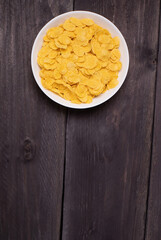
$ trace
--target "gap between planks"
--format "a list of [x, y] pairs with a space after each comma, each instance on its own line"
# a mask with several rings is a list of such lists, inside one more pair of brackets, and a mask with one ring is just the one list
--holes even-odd
[[64, 208], [64, 200], [65, 184], [65, 177], [66, 161], [66, 151], [67, 135], [67, 126], [69, 111], [68, 107], [66, 112], [65, 127], [65, 138], [64, 153], [64, 160], [63, 175], [63, 182], [62, 193], [62, 197], [61, 212], [60, 227], [60, 237], [59, 239], [61, 240], [62, 239], [63, 227], [63, 216], [64, 216], [63, 214], [64, 210], [63, 212]]

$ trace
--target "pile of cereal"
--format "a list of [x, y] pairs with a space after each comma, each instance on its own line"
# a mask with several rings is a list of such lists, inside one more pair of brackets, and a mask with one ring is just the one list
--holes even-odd
[[49, 29], [44, 37], [43, 45], [38, 54], [37, 60], [41, 69], [40, 74], [42, 85], [47, 89], [59, 95], [63, 98], [77, 104], [82, 103], [90, 103], [94, 97], [99, 95], [109, 89], [115, 87], [118, 83], [118, 73], [122, 66], [121, 62], [119, 61], [120, 57], [120, 51], [118, 50], [120, 42], [118, 37], [112, 37], [109, 31], [95, 24], [93, 20], [89, 19], [78, 19], [72, 17], [59, 26]]

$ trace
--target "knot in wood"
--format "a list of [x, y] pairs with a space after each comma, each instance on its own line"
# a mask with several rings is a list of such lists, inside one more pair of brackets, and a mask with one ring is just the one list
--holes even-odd
[[24, 141], [23, 149], [24, 153], [24, 159], [28, 161], [33, 159], [35, 154], [35, 145], [31, 139], [30, 138], [26, 138]]

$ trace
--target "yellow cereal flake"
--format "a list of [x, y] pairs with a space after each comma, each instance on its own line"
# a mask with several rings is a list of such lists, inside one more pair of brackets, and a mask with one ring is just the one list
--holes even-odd
[[113, 79], [109, 82], [107, 86], [108, 86], [109, 89], [114, 88], [119, 84], [118, 80], [114, 78], [115, 79]]
[[75, 25], [68, 20], [66, 20], [63, 25], [63, 28], [68, 31], [74, 31], [75, 29]]
[[47, 36], [46, 34], [43, 38], [44, 42], [49, 42], [50, 40]]
[[104, 86], [100, 80], [95, 77], [92, 77], [90, 82], [88, 82], [88, 87], [90, 88], [88, 88], [91, 95], [96, 96], [100, 95], [104, 89]]
[[111, 40], [109, 36], [110, 35], [102, 34], [98, 37], [98, 41], [101, 43], [107, 44], [110, 43]]
[[75, 84], [79, 82], [80, 82], [81, 79], [79, 75], [72, 71], [68, 71], [65, 75], [64, 77], [65, 81], [69, 83], [70, 84]]
[[73, 46], [73, 51], [76, 55], [80, 57], [84, 55], [84, 51], [82, 47], [78, 45], [73, 45], [72, 48]]
[[86, 36], [87, 40], [91, 40], [93, 38], [94, 32], [92, 28], [87, 27], [85, 28], [86, 34]]
[[38, 57], [44, 57], [48, 55], [51, 51], [51, 49], [47, 46], [45, 46], [41, 48], [38, 53]]
[[109, 71], [106, 69], [102, 69], [99, 71], [101, 75], [101, 80], [103, 84], [107, 84], [111, 79], [111, 77]]
[[92, 68], [96, 67], [96, 66], [98, 62], [98, 61], [97, 57], [91, 54], [88, 54], [86, 57], [84, 64], [84, 67], [88, 69], [92, 69]]
[[54, 78], [54, 72], [51, 70], [45, 70], [44, 68], [42, 73], [41, 71], [43, 70], [40, 71], [42, 76], [42, 77], [46, 78], [50, 77], [48, 78]]
[[39, 73], [43, 87], [49, 90], [63, 98], [76, 104], [87, 103], [92, 103], [93, 98], [107, 91], [112, 88], [114, 88], [119, 84], [118, 75], [122, 67], [122, 63], [120, 61], [121, 54], [119, 50], [120, 40], [116, 35], [113, 39], [108, 30], [101, 27], [94, 23], [93, 19], [79, 19], [72, 17], [62, 24], [56, 27], [49, 29], [44, 37], [42, 46], [38, 53], [37, 62], [40, 68], [40, 72]]
[[77, 61], [79, 63], [86, 61], [85, 60], [85, 56], [81, 56], [83, 57], [79, 57]]
[[44, 68], [48, 70], [53, 70], [57, 67], [57, 63], [52, 64], [46, 63], [44, 63]]
[[52, 28], [47, 31], [47, 36], [49, 39], [52, 38], [56, 38], [62, 34], [64, 30], [62, 29], [64, 28], [58, 27], [54, 27], [56, 28]]
[[86, 35], [87, 33], [85, 29], [80, 29], [77, 34], [76, 38], [77, 40], [82, 42], [86, 41]]
[[100, 60], [99, 62], [102, 68], [107, 67], [108, 63], [108, 61], [102, 61]]
[[113, 43], [116, 49], [117, 48], [118, 48], [120, 44], [120, 41], [119, 36], [118, 38], [117, 36], [113, 38]]
[[92, 26], [94, 23], [95, 22], [91, 19], [82, 19], [81, 22], [86, 25], [88, 26]]
[[91, 27], [92, 31], [93, 30], [96, 36], [96, 33], [99, 31], [104, 29], [98, 25], [94, 23]]
[[71, 54], [72, 48], [70, 45], [67, 49], [63, 49], [59, 50], [61, 51], [61, 56], [64, 58], [69, 58]]
[[45, 63], [54, 64], [55, 63], [55, 59], [52, 59], [48, 57], [47, 57], [45, 58], [44, 59], [44, 65]]
[[75, 39], [75, 33], [73, 32], [68, 31], [64, 31], [63, 34], [73, 39], [74, 37]]
[[82, 26], [82, 24], [81, 20], [73, 17], [72, 16], [69, 20], [71, 23], [78, 27], [78, 26]]
[[74, 62], [70, 61], [72, 62], [69, 61], [67, 64], [67, 67], [69, 70], [75, 68], [75, 66], [76, 66]]
[[63, 75], [66, 74], [67, 70], [66, 64], [58, 64], [57, 67], [57, 71], [58, 69], [59, 73]]
[[76, 88], [75, 92], [78, 98], [81, 102], [87, 102], [88, 98], [88, 91], [86, 90], [88, 90], [86, 86], [82, 84], [78, 84]]
[[110, 54], [110, 58], [111, 62], [116, 63], [114, 62], [118, 62], [121, 56], [120, 51], [117, 49], [113, 49]]
[[54, 78], [56, 79], [60, 79], [61, 77], [61, 75], [57, 68], [54, 70]]
[[55, 42], [54, 41], [50, 41], [49, 43], [49, 47], [54, 50], [57, 50], [58, 48], [55, 44]]
[[86, 46], [82, 46], [83, 51], [86, 53], [90, 52], [91, 50], [91, 44], [89, 42]]
[[42, 67], [43, 69], [44, 63], [44, 59], [40, 57], [38, 57], [37, 60], [37, 62], [41, 69]]
[[89, 43], [88, 39], [84, 38], [86, 40], [82, 41], [77, 39], [79, 38], [75, 38], [72, 43], [72, 45], [86, 46], [87, 46], [88, 42]]
[[110, 54], [110, 53], [107, 49], [103, 48], [100, 48], [98, 52], [97, 50], [96, 53], [97, 58], [103, 61], [106, 61], [107, 62], [109, 58]]
[[121, 62], [116, 62], [118, 63], [111, 63], [108, 65], [108, 69], [112, 71], [120, 71], [122, 66]]
[[78, 56], [73, 53], [72, 53], [69, 59], [74, 62], [76, 62], [78, 60]]
[[53, 51], [50, 52], [47, 58], [51, 59], [49, 58], [55, 58], [57, 56], [58, 52], [53, 50]]
[[91, 45], [92, 51], [94, 54], [99, 53], [101, 49], [101, 47], [99, 43], [96, 39], [92, 39], [91, 41]]
[[67, 45], [69, 45], [71, 41], [70, 37], [67, 36], [63, 34], [58, 37], [58, 41], [62, 44]]
[[67, 45], [63, 44], [60, 43], [58, 39], [55, 39], [55, 44], [57, 47], [58, 48], [66, 49], [67, 47]]

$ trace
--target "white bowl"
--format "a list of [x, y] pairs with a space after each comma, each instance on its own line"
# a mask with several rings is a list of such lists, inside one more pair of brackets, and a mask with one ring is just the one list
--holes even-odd
[[[129, 54], [127, 45], [125, 40], [123, 36], [116, 26], [110, 21], [104, 17], [98, 14], [92, 12], [86, 11], [72, 11], [60, 15], [54, 18], [50, 21], [41, 29], [36, 38], [33, 45], [31, 56], [31, 64], [34, 77], [37, 83], [40, 88], [49, 98], [58, 103], [64, 106], [72, 108], [81, 109], [90, 108], [98, 105], [106, 101], [112, 97], [120, 88], [125, 80], [128, 71], [129, 63]], [[104, 28], [108, 29], [113, 37], [118, 36], [120, 39], [120, 45], [119, 49], [121, 53], [121, 57], [122, 67], [121, 71], [119, 73], [118, 79], [119, 83], [115, 88], [108, 90], [104, 93], [94, 98], [92, 102], [89, 104], [81, 103], [83, 104], [75, 104], [62, 98], [61, 97], [46, 89], [42, 86], [41, 81], [39, 74], [40, 69], [37, 63], [37, 54], [41, 47], [43, 42], [43, 38], [46, 33], [46, 31], [52, 27], [55, 27], [63, 23], [66, 19], [71, 18], [69, 17], [84, 18], [89, 18], [94, 20], [94, 22]]]

